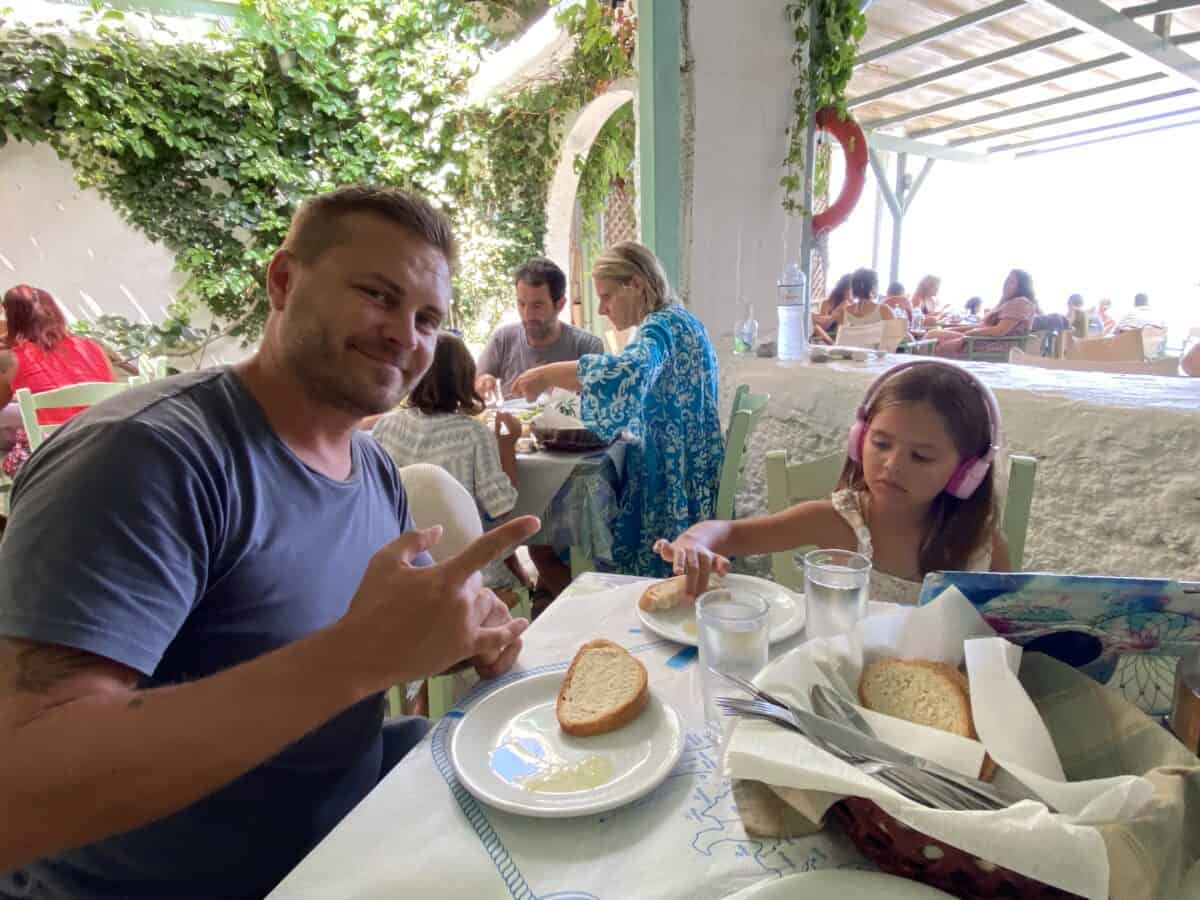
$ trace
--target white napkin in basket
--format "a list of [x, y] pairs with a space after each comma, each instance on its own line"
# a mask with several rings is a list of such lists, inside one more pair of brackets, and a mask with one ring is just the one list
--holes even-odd
[[789, 789], [786, 800], [815, 822], [844, 795], [867, 797], [896, 818], [923, 833], [1042, 882], [1094, 900], [1107, 898], [1109, 868], [1103, 838], [1091, 825], [1135, 815], [1149, 800], [1153, 790], [1148, 780], [1134, 776], [1066, 784], [1051, 739], [1015, 675], [1021, 651], [994, 634], [963, 595], [952, 587], [929, 605], [862, 621], [849, 636], [810, 641], [769, 665], [757, 679], [763, 688], [807, 709], [810, 685], [824, 683], [857, 703], [857, 686], [864, 662], [882, 655], [938, 660], [955, 666], [967, 662], [979, 743], [884, 717], [867, 715], [883, 739], [967, 774], [977, 774], [984, 749], [1009, 772], [998, 773], [997, 784], [1014, 775], [1065, 812], [1054, 815], [1037, 801], [1023, 801], [1003, 811], [959, 813], [933, 810], [914, 804], [881, 783], [819, 749], [800, 736], [768, 723], [739, 720], [729, 736], [725, 770], [734, 779], [750, 779]]

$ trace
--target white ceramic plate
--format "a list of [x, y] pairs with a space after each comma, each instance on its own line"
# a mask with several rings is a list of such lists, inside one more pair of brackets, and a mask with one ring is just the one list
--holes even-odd
[[[805, 603], [803, 594], [796, 594], [771, 581], [747, 575], [731, 574], [723, 577], [724, 587], [755, 593], [763, 597], [769, 604], [769, 642], [774, 643], [793, 636], [801, 630], [805, 621]], [[681, 644], [697, 646], [697, 639], [695, 611], [692, 605], [666, 610], [646, 611], [634, 602], [642, 625], [661, 637]]]
[[540, 817], [570, 817], [602, 812], [627, 804], [653, 790], [668, 776], [682, 753], [685, 733], [676, 711], [652, 692], [648, 706], [634, 722], [614, 732], [580, 739], [561, 732], [555, 713], [556, 698], [566, 671], [532, 676], [500, 688], [469, 709], [456, 726], [450, 742], [450, 759], [460, 783], [476, 798], [489, 805], [512, 813]]
[[737, 893], [725, 900], [850, 900], [946, 900], [952, 896], [918, 882], [880, 873], [851, 870], [826, 869], [813, 872], [801, 873], [760, 883]]

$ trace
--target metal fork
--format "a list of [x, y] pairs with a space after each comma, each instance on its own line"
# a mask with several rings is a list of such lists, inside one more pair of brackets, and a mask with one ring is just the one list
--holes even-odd
[[[905, 766], [906, 771], [917, 771], [922, 784], [928, 784], [931, 791], [941, 795], [961, 798], [965, 809], [1002, 809], [1019, 801], [1022, 797], [1004, 795], [992, 786], [981, 783], [975, 784], [975, 779], [969, 780], [955, 772], [935, 767], [936, 771]], [[710, 667], [710, 671], [721, 676], [762, 701], [786, 711], [790, 720], [795, 720], [788, 702], [771, 694], [755, 685], [749, 680], [737, 675], [721, 672]], [[899, 763], [878, 757], [863, 757], [871, 761], [896, 767]], [[807, 737], [814, 739], [802, 729], [798, 729]]]
[[916, 784], [920, 775], [909, 767], [902, 769], [883, 760], [869, 758], [833, 745], [806, 731], [792, 713], [788, 703], [754, 684], [744, 677], [709, 667], [710, 671], [723, 677], [743, 690], [786, 715], [786, 719], [780, 720], [768, 715], [763, 716], [793, 729], [805, 736], [810, 742], [865, 772], [884, 781], [914, 801], [939, 808], [960, 810], [974, 807], [967, 806], [951, 792], [943, 789], [939, 784], [926, 785], [924, 789]]
[[[1005, 808], [1028, 798], [1044, 804], [1052, 813], [1057, 811], [1053, 806], [1018, 781], [1015, 788], [1002, 789], [940, 765], [927, 759], [920, 767], [924, 773], [942, 781], [946, 781], [991, 804], [996, 808]], [[839, 721], [872, 738], [880, 740], [875, 731], [855, 707], [835, 691], [815, 684], [809, 693], [814, 712], [833, 721]]]
[[918, 770], [867, 757], [838, 747], [807, 732], [787, 709], [776, 704], [732, 698], [717, 698], [716, 703], [726, 715], [757, 718], [768, 720], [801, 734], [816, 746], [850, 765], [879, 780], [914, 802], [937, 809], [960, 811], [980, 808], [936, 783], [927, 781]]

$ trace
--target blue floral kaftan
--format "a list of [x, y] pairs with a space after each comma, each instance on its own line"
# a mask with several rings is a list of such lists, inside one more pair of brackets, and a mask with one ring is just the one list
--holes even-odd
[[672, 539], [692, 524], [714, 517], [724, 449], [717, 403], [717, 359], [703, 324], [682, 306], [674, 305], [650, 313], [641, 323], [637, 337], [618, 355], [585, 355], [579, 360], [578, 373], [581, 386], [581, 416], [586, 427], [605, 440], [613, 440], [625, 429], [634, 437], [625, 461], [626, 481], [613, 531], [615, 562], [622, 573], [663, 578], [671, 574], [669, 566], [650, 550], [656, 538]]

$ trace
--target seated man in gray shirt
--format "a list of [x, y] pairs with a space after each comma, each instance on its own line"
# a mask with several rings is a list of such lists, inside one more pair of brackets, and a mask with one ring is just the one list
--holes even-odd
[[447, 219], [420, 198], [381, 188], [345, 188], [306, 203], [267, 269], [270, 316], [259, 352], [239, 367], [195, 372], [132, 389], [74, 418], [38, 449], [16, 479], [0, 565], [0, 897], [39, 900], [246, 900], [264, 897], [380, 780], [430, 727], [422, 718], [383, 723], [382, 691], [469, 661], [485, 678], [508, 670], [517, 656], [525, 620], [512, 620], [502, 602], [483, 588], [477, 570], [535, 532], [538, 520], [526, 516], [494, 530], [453, 558], [432, 566], [427, 552], [441, 537], [438, 527], [414, 532], [404, 491], [391, 459], [358, 427], [359, 419], [394, 407], [429, 368], [440, 323], [448, 311], [455, 244]]
[[559, 316], [565, 305], [566, 277], [558, 266], [547, 258], [533, 258], [520, 268], [514, 278], [520, 322], [503, 326], [495, 332], [478, 360], [476, 388], [485, 398], [493, 393], [498, 381], [504, 397], [510, 397], [513, 380], [527, 370], [547, 363], [573, 361], [586, 354], [604, 353], [603, 343], [597, 336], [560, 320]]

